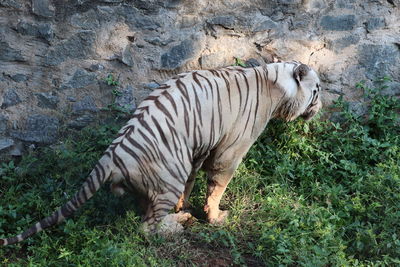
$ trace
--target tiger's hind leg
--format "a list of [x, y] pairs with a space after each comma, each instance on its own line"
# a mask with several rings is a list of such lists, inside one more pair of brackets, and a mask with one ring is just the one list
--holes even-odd
[[156, 194], [149, 198], [147, 205], [147, 210], [143, 220], [144, 228], [145, 232], [156, 232], [157, 226], [161, 221], [169, 212], [175, 205], [179, 198], [173, 194], [169, 193], [164, 194]]
[[190, 162], [186, 162], [185, 167], [181, 170], [176, 172], [180, 174], [185, 173], [189, 173], [189, 176], [178, 177], [178, 175], [170, 175], [176, 166], [166, 166], [164, 170], [156, 169], [152, 171], [156, 179], [152, 182], [151, 178], [147, 178], [149, 182], [147, 186], [143, 191], [146, 192], [148, 201], [147, 210], [144, 220], [143, 226], [145, 231], [150, 232], [157, 232], [161, 234], [169, 232], [175, 232], [183, 230], [182, 222], [187, 221], [190, 216], [184, 213], [170, 214], [169, 213], [178, 203], [179, 198], [181, 197], [187, 183], [188, 178], [192, 172], [192, 165]]
[[163, 235], [167, 235], [182, 231], [183, 229], [182, 223], [183, 224], [192, 217], [189, 213], [183, 213], [169, 214], [169, 211], [177, 204], [178, 198], [175, 194], [171, 193], [166, 193], [162, 194], [158, 194], [149, 201], [146, 214], [144, 218], [143, 227], [144, 232], [156, 232]]

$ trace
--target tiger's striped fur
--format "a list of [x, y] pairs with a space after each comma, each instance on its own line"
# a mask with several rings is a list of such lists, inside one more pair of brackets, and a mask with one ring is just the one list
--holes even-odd
[[163, 84], [143, 101], [98, 162], [79, 191], [73, 198], [50, 216], [37, 223], [21, 234], [7, 239], [0, 239], [0, 246], [19, 242], [44, 229], [61, 222], [67, 218], [92, 196], [108, 180], [112, 181], [111, 189], [118, 194], [122, 194], [127, 190], [137, 192], [147, 200], [147, 211], [144, 217], [144, 222], [151, 231], [155, 230], [157, 225], [175, 205], [176, 210], [184, 209], [192, 189], [196, 172], [202, 167], [208, 174], [208, 189], [205, 210], [210, 223], [219, 223], [227, 214], [219, 210], [219, 203], [226, 188], [242, 158], [261, 133], [271, 118], [282, 118], [289, 121], [301, 116], [308, 119], [315, 115], [321, 106], [319, 95], [320, 83], [317, 74], [308, 66], [295, 62], [275, 63], [253, 68], [230, 67], [217, 70], [202, 70], [183, 73]]

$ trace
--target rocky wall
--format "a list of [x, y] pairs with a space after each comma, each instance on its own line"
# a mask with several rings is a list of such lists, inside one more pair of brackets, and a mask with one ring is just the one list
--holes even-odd
[[320, 74], [325, 90], [324, 97], [326, 104], [342, 94], [354, 104], [355, 112], [362, 112], [363, 107], [359, 99], [361, 92], [353, 86], [361, 80], [371, 81], [384, 75], [390, 76], [393, 80], [385, 90], [385, 94], [400, 95], [400, 0], [394, 0], [223, 0], [219, 1], [159, 0], [0, 0], [0, 152], [4, 155], [21, 155], [25, 147], [31, 145], [52, 144], [58, 140], [60, 133], [68, 129], [80, 129], [89, 124], [97, 122], [110, 106], [122, 107], [124, 111], [132, 111], [137, 103], [162, 81], [173, 75], [186, 70], [214, 68], [233, 64], [236, 58], [247, 60], [249, 65], [260, 64], [277, 60], [298, 60], [313, 66]]

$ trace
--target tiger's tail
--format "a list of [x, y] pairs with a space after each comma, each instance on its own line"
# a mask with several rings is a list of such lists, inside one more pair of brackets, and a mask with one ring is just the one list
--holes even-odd
[[73, 198], [57, 210], [51, 215], [45, 218], [33, 225], [28, 229], [22, 233], [16, 236], [8, 238], [0, 239], [0, 246], [11, 245], [20, 242], [37, 233], [47, 228], [57, 224], [63, 221], [70, 216], [99, 190], [99, 189], [108, 179], [111, 175], [112, 169], [111, 161], [108, 155], [104, 155], [98, 162], [94, 168], [89, 175], [89, 176], [81, 187], [79, 191], [75, 194]]

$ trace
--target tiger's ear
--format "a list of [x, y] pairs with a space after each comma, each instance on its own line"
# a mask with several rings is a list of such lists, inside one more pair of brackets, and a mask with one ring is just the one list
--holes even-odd
[[310, 70], [310, 69], [307, 65], [303, 64], [301, 64], [295, 68], [294, 71], [293, 75], [297, 83], [299, 84], [308, 73]]

